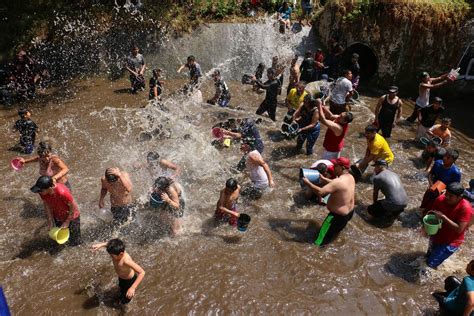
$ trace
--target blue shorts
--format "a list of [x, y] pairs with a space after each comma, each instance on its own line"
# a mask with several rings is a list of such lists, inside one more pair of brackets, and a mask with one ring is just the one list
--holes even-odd
[[428, 266], [432, 268], [436, 268], [448, 258], [457, 251], [459, 247], [442, 244], [441, 245], [431, 244], [429, 248], [426, 256], [427, 256], [426, 262]]
[[223, 98], [218, 100], [218, 105], [221, 107], [227, 107], [230, 101], [230, 98]]

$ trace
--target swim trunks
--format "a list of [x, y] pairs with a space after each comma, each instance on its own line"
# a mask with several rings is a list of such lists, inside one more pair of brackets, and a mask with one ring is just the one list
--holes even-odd
[[128, 205], [111, 207], [111, 211], [113, 216], [113, 222], [115, 225], [119, 225], [123, 224], [129, 220], [129, 219], [133, 220], [135, 218], [136, 214], [136, 208], [134, 204], [130, 204]]
[[319, 246], [323, 246], [334, 240], [338, 233], [346, 226], [349, 221], [353, 216], [354, 211], [353, 210], [348, 214], [343, 216], [330, 212], [325, 219], [322, 225], [314, 244]]
[[126, 297], [126, 295], [128, 290], [133, 284], [137, 278], [137, 276], [135, 273], [134, 276], [130, 279], [125, 279], [119, 278], [120, 298], [120, 303], [123, 304], [127, 304], [132, 300]]

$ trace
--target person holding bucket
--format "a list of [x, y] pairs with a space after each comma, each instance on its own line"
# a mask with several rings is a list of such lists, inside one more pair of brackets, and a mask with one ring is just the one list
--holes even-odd
[[[306, 177], [314, 184], [321, 187], [328, 183], [335, 178], [334, 169], [334, 165], [331, 161], [327, 160], [319, 160], [311, 165], [310, 169], [300, 169], [300, 178]], [[323, 199], [319, 196], [314, 193], [308, 186], [302, 184], [303, 188], [303, 194], [306, 199], [315, 201], [318, 203], [322, 203]], [[314, 174], [310, 173], [314, 170]]]
[[158, 177], [155, 181], [153, 187], [153, 192], [150, 201], [151, 206], [159, 209], [161, 217], [171, 225], [171, 234], [175, 236], [181, 233], [181, 219], [184, 215], [185, 202], [182, 196], [182, 189], [180, 185], [172, 179], [167, 177]]
[[[459, 168], [454, 164], [457, 159], [459, 155], [458, 151], [454, 149], [448, 148], [445, 154], [441, 160], [436, 160], [428, 176], [428, 180], [429, 184], [427, 189], [422, 199], [420, 207], [424, 216], [426, 211], [430, 209], [430, 206], [434, 199], [439, 196], [442, 192], [442, 187], [454, 182], [461, 182], [461, 172]], [[444, 186], [440, 186], [441, 183]]]
[[48, 176], [40, 176], [33, 187], [30, 190], [34, 193], [39, 194], [43, 202], [44, 207], [48, 220], [48, 229], [50, 230], [54, 227], [59, 227], [62, 229], [69, 229], [70, 232], [69, 245], [74, 246], [81, 244], [80, 217], [80, 213], [77, 205], [68, 188], [64, 184], [57, 182], [55, 183], [52, 177]]
[[296, 111], [293, 115], [293, 121], [297, 122], [299, 126], [298, 133], [296, 140], [296, 152], [298, 153], [302, 148], [305, 141], [306, 141], [306, 155], [313, 155], [313, 148], [319, 136], [320, 130], [318, 104], [322, 104], [320, 99], [315, 99], [309, 95], [306, 95], [303, 103]]
[[240, 215], [237, 211], [237, 201], [240, 195], [241, 186], [238, 183], [234, 178], [229, 178], [226, 182], [225, 188], [221, 190], [219, 199], [217, 203], [214, 218], [217, 222], [223, 223], [227, 223], [232, 226], [237, 226], [237, 221]]
[[[372, 166], [374, 166], [374, 174], [373, 182], [374, 186], [373, 193], [373, 204], [368, 207], [368, 214], [378, 219], [385, 218], [388, 222], [391, 225], [398, 216], [404, 210], [407, 205], [408, 199], [406, 192], [398, 175], [394, 172], [387, 169], [388, 165], [385, 160], [381, 159], [376, 161]], [[378, 200], [379, 192], [381, 191], [385, 197], [385, 199]]]
[[468, 201], [463, 198], [464, 188], [459, 182], [453, 182], [448, 185], [446, 189], [446, 193], [436, 198], [429, 212], [434, 214], [442, 223], [441, 227], [436, 234], [430, 238], [430, 244], [426, 256], [426, 264], [432, 268], [436, 268], [441, 264], [455, 252], [456, 252], [464, 241], [464, 235], [472, 216], [472, 207]]
[[351, 219], [354, 213], [355, 193], [355, 181], [353, 176], [349, 173], [350, 165], [350, 160], [344, 157], [340, 157], [331, 161], [334, 165], [334, 170], [337, 177], [322, 187], [319, 187], [310, 182], [310, 180], [305, 177], [302, 179], [305, 184], [309, 186], [314, 193], [320, 196], [324, 196], [330, 194], [327, 204], [329, 212], [323, 223], [314, 243], [316, 245], [321, 247], [334, 240], [336, 237], [344, 228]]

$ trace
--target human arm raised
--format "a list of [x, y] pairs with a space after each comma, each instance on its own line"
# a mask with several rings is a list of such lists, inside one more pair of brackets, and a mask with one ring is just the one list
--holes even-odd
[[[324, 106], [322, 104], [318, 104], [319, 117], [319, 121], [324, 125], [328, 127], [331, 131], [332, 130], [335, 135], [338, 136], [342, 135], [343, 131], [343, 127], [339, 124], [336, 123], [331, 120], [326, 119], [325, 109], [326, 110]], [[332, 114], [333, 113], [329, 114], [332, 115]]]
[[170, 161], [165, 159], [161, 159], [160, 162], [160, 166], [164, 169], [169, 169], [174, 170], [174, 172], [171, 176], [172, 179], [176, 179], [181, 173], [182, 172], [182, 168], [179, 166]]

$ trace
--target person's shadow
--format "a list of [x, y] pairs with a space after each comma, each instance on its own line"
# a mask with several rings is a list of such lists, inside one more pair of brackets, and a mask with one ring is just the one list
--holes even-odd
[[268, 221], [270, 228], [277, 233], [278, 233], [283, 240], [287, 241], [303, 243], [312, 243], [315, 239], [320, 229], [320, 225], [316, 221], [307, 219], [292, 219], [270, 218]]
[[220, 233], [221, 230], [224, 229], [224, 226], [230, 226], [226, 223], [218, 223], [214, 218], [210, 218], [202, 222], [202, 231], [204, 236], [221, 238], [225, 243], [230, 244], [237, 244], [241, 241], [242, 237], [241, 233], [236, 230], [238, 229], [234, 227], [235, 231], [229, 232], [224, 232]]
[[[18, 254], [11, 259], [19, 258], [20, 259], [25, 259], [31, 256], [33, 253], [38, 252], [46, 251], [49, 255], [54, 256], [64, 250], [67, 247], [63, 245], [57, 245], [50, 239], [46, 237], [40, 237], [42, 238], [37, 238], [24, 242], [21, 246], [21, 248]], [[42, 229], [46, 229], [43, 226]]]
[[122, 89], [118, 89], [114, 90], [114, 93], [119, 94], [131, 94], [131, 92], [130, 88], [120, 88]]
[[416, 263], [417, 260], [425, 255], [425, 253], [418, 251], [419, 252], [401, 253], [394, 253], [391, 255], [389, 260], [384, 266], [385, 271], [395, 276], [405, 280], [411, 283], [417, 283], [419, 280], [419, 269]]
[[267, 135], [272, 142], [280, 142], [290, 138], [281, 133], [281, 131], [273, 130], [271, 130], [267, 132]]

